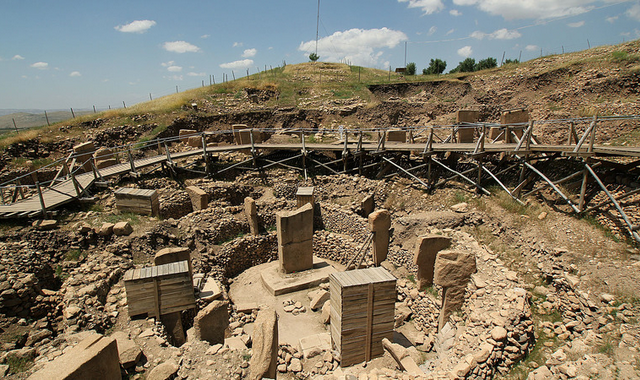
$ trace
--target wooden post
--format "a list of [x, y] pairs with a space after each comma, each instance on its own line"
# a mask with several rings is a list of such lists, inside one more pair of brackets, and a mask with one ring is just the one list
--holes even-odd
[[50, 127], [50, 124], [48, 116], [46, 110], [44, 112], [48, 127], [49, 125]]
[[205, 165], [205, 172], [207, 176], [210, 174], [209, 164], [209, 160], [207, 152], [207, 145], [205, 133], [203, 133], [202, 136], [202, 141], [203, 157]]
[[75, 114], [73, 110], [73, 108], [70, 108], [72, 114], [72, 118], [75, 118]]
[[94, 114], [95, 113], [97, 113], [95, 105], [93, 105]]
[[164, 145], [166, 154], [169, 165], [173, 166], [173, 162], [171, 158], [170, 152], [167, 144], [165, 140]]
[[593, 126], [591, 132], [590, 141], [588, 149], [588, 152], [591, 153], [593, 152], [593, 148], [595, 140], [597, 123], [597, 116], [594, 116], [593, 122]]
[[43, 218], [47, 218], [47, 212], [44, 200], [42, 193], [41, 187], [39, 182], [36, 182], [36, 185], [40, 202], [41, 205]]
[[134, 160], [131, 151], [130, 147], [129, 149], [128, 147], [127, 152], [128, 154], [131, 171], [132, 173], [136, 173], [136, 170]]
[[583, 177], [579, 201], [579, 205], [578, 207], [581, 212], [584, 211], [585, 201], [586, 191], [588, 183], [588, 171], [586, 167], [586, 160], [585, 163], [585, 167], [583, 171]]
[[123, 102], [123, 107], [126, 109], [127, 108], [124, 100]]
[[12, 119], [13, 123], [16, 133], [19, 133], [18, 129], [16, 125], [15, 119], [13, 117]]

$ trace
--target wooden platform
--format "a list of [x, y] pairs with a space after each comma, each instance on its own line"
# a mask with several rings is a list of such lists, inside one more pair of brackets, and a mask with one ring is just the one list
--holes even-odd
[[[234, 151], [250, 152], [252, 148], [263, 152], [283, 150], [296, 152], [305, 151], [321, 151], [342, 152], [346, 149], [352, 152], [362, 151], [369, 153], [377, 153], [396, 152], [421, 154], [425, 149], [425, 143], [413, 143], [391, 142], [387, 141], [382, 149], [376, 142], [364, 142], [360, 144], [353, 142], [347, 144], [339, 143], [288, 143], [276, 144], [262, 143], [237, 145], [207, 146], [205, 151], [209, 154]], [[67, 179], [47, 188], [42, 188], [42, 201], [37, 194], [10, 204], [0, 205], [0, 218], [9, 219], [16, 218], [35, 217], [42, 213], [43, 203], [47, 210], [51, 210], [72, 201], [76, 200], [80, 197], [71, 179]], [[564, 155], [615, 156], [640, 158], [640, 147], [633, 147], [594, 145], [592, 151], [588, 152], [586, 146], [574, 152], [575, 145], [561, 145], [531, 144], [527, 153], [521, 150], [516, 152], [517, 144], [497, 143], [486, 143], [483, 149], [483, 153], [490, 154], [494, 153], [517, 154], [545, 154], [560, 153]], [[171, 154], [170, 160], [166, 154], [134, 160], [133, 165], [129, 162], [124, 163], [97, 170], [95, 174], [91, 172], [80, 174], [75, 176], [77, 183], [81, 189], [90, 187], [94, 182], [114, 176], [121, 175], [143, 168], [184, 159], [192, 156], [203, 155], [203, 147]], [[434, 153], [453, 152], [468, 154], [476, 152], [478, 148], [477, 143], [433, 143], [430, 151]]]

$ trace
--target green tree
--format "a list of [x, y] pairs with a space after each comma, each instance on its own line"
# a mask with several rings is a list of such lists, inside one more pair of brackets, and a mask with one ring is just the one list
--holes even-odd
[[456, 68], [451, 71], [451, 73], [464, 72], [471, 72], [475, 71], [475, 67], [476, 65], [475, 59], [471, 58], [467, 58], [463, 61], [458, 63], [460, 64], [456, 67]]
[[309, 60], [313, 62], [316, 62], [320, 57], [314, 52], [309, 55]]
[[475, 65], [474, 70], [474, 71], [478, 71], [497, 67], [497, 60], [494, 58], [490, 57], [485, 59], [481, 60]]
[[441, 74], [445, 71], [446, 67], [446, 61], [444, 61], [440, 59], [431, 59], [430, 62], [429, 67], [425, 69], [423, 69], [423, 74], [426, 75], [437, 75]]
[[416, 64], [413, 62], [411, 62], [406, 65], [405, 72], [406, 75], [415, 75], [416, 73]]
[[505, 64], [509, 64], [513, 63], [514, 64], [518, 64], [519, 62], [519, 60], [517, 59], [506, 59], [504, 63]]

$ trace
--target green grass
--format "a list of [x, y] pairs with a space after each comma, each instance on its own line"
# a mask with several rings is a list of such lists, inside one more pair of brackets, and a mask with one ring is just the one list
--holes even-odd
[[603, 232], [606, 237], [611, 239], [615, 241], [616, 242], [620, 242], [621, 240], [618, 236], [613, 233], [608, 227], [600, 223], [594, 216], [590, 215], [584, 215], [580, 218], [590, 225]]
[[68, 261], [78, 261], [87, 256], [87, 253], [83, 251], [76, 249], [68, 251], [65, 255], [65, 260]]
[[5, 362], [9, 367], [9, 372], [15, 374], [22, 373], [28, 370], [33, 364], [33, 359], [29, 358], [18, 358], [11, 356], [6, 358]]
[[120, 214], [111, 214], [103, 216], [103, 221], [109, 223], [117, 223], [123, 221], [129, 222], [132, 226], [140, 224], [140, 218], [137, 214], [129, 212], [124, 212]]

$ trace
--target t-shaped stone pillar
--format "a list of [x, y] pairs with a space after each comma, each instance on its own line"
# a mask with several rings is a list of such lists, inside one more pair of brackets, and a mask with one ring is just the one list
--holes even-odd
[[419, 290], [433, 285], [434, 271], [436, 256], [439, 251], [450, 247], [451, 243], [451, 238], [440, 235], [430, 234], [427, 235], [419, 236], [416, 242], [416, 246], [414, 258], [414, 263], [418, 268], [418, 282]]
[[297, 272], [313, 268], [313, 209], [312, 204], [308, 203], [298, 209], [290, 212], [284, 211], [276, 213], [277, 236], [278, 242], [278, 254], [281, 270], [285, 273]]
[[389, 232], [391, 225], [390, 213], [385, 208], [371, 213], [368, 217], [369, 225], [370, 229], [373, 233], [373, 255], [374, 263], [377, 267], [387, 258], [390, 235]]
[[439, 252], [436, 257], [434, 275], [434, 283], [443, 287], [443, 302], [438, 322], [439, 330], [443, 328], [452, 313], [461, 308], [464, 302], [464, 298], [465, 290], [472, 274], [477, 271], [475, 254], [470, 252], [448, 250]]

